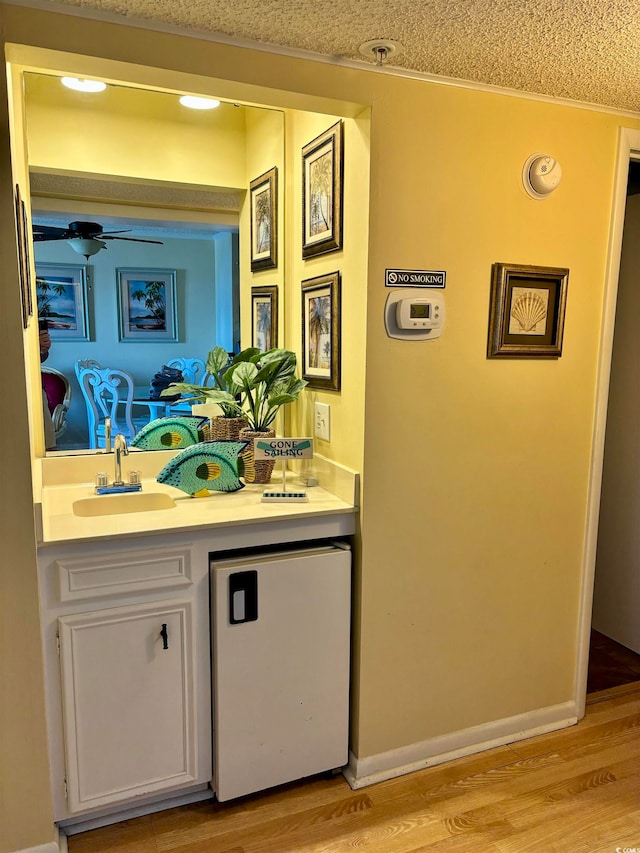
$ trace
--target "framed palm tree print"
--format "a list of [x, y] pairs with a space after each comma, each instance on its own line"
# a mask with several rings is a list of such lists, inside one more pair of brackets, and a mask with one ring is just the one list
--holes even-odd
[[36, 263], [36, 293], [38, 318], [46, 321], [51, 340], [90, 341], [90, 334], [87, 283], [87, 269], [85, 265], [48, 263]]
[[302, 281], [302, 378], [307, 381], [308, 387], [329, 390], [340, 390], [341, 376], [341, 343], [340, 339], [341, 317], [340, 301], [341, 295], [341, 277], [339, 271]]
[[306, 259], [322, 254], [342, 249], [343, 163], [343, 124], [341, 120], [302, 148], [302, 180], [303, 234], [302, 257]]
[[251, 291], [252, 309], [252, 346], [257, 347], [263, 352], [277, 347], [278, 331], [278, 286], [267, 286], [253, 287]]
[[277, 267], [277, 166], [250, 182], [251, 264], [252, 272]]
[[158, 342], [156, 341], [177, 341], [176, 292], [176, 270], [141, 268], [117, 268], [119, 341]]

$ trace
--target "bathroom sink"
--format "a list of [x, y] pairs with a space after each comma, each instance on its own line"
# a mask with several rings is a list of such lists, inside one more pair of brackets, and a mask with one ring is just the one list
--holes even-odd
[[137, 492], [131, 493], [105, 495], [80, 499], [73, 502], [73, 514], [79, 517], [96, 517], [108, 515], [133, 513], [165, 509], [175, 507], [175, 502], [171, 496], [165, 493], [153, 493]]

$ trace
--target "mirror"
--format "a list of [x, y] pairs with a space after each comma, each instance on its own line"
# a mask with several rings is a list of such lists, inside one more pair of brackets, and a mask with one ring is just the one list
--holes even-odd
[[[77, 360], [88, 359], [131, 373], [139, 397], [163, 365], [174, 358], [203, 358], [215, 344], [236, 351], [240, 348], [239, 287], [241, 221], [247, 186], [261, 170], [254, 154], [264, 140], [269, 165], [283, 166], [283, 113], [265, 108], [227, 103], [207, 112], [181, 107], [176, 94], [112, 85], [97, 95], [68, 91], [53, 74], [25, 73], [26, 125], [33, 223], [48, 229], [66, 228], [74, 221], [98, 223], [106, 236], [101, 249], [85, 258], [66, 238], [34, 242], [39, 311], [50, 315], [51, 350], [44, 366], [59, 371], [70, 381], [71, 399], [65, 431], [57, 437], [56, 454], [88, 450], [87, 412], [74, 369]], [[144, 286], [160, 280], [167, 301], [162, 329], [135, 327], [131, 322], [133, 307], [146, 305]], [[136, 406], [134, 415], [142, 425], [150, 410]]]

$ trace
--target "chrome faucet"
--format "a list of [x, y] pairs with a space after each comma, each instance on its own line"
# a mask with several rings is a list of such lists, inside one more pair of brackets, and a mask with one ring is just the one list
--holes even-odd
[[106, 417], [104, 423], [104, 428], [105, 444], [104, 453], [110, 453], [112, 449], [111, 445], [112, 431], [112, 423], [110, 417]]
[[124, 481], [122, 479], [122, 472], [121, 467], [122, 455], [128, 455], [129, 451], [125, 437], [121, 432], [115, 435], [113, 448], [114, 452], [115, 469], [113, 485], [116, 486], [120, 486], [124, 485]]

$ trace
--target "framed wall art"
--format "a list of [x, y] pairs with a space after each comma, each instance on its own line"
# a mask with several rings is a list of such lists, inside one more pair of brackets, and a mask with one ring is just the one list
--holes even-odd
[[33, 314], [33, 304], [31, 288], [31, 273], [29, 255], [29, 234], [25, 204], [21, 197], [19, 185], [16, 183], [14, 200], [15, 204], [16, 231], [18, 251], [19, 275], [21, 294], [22, 318], [23, 326], [26, 330], [29, 323], [29, 319]]
[[277, 267], [277, 166], [250, 182], [251, 265], [252, 272]]
[[565, 268], [559, 268], [495, 263], [492, 268], [490, 312], [487, 356], [491, 358], [500, 357], [560, 357], [562, 353], [563, 334], [569, 270]]
[[302, 378], [308, 382], [308, 387], [329, 390], [340, 390], [341, 378], [341, 304], [341, 278], [339, 272], [333, 272], [329, 274], [302, 281]]
[[36, 294], [38, 317], [47, 320], [49, 333], [52, 340], [90, 341], [89, 311], [87, 285], [87, 268], [83, 264], [35, 263], [36, 279]]
[[152, 342], [163, 341], [177, 341], [176, 290], [176, 271], [168, 269], [118, 268], [116, 272], [117, 279], [119, 336], [120, 341]]
[[276, 347], [278, 339], [278, 287], [274, 286], [268, 286], [252, 287], [251, 292], [252, 332], [252, 346], [257, 347], [263, 352]]
[[342, 249], [343, 166], [343, 124], [341, 120], [303, 147], [302, 152], [302, 230], [303, 234], [302, 255], [303, 259]]

